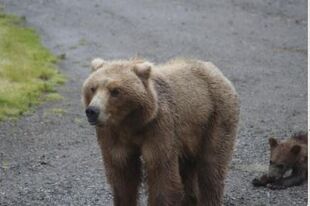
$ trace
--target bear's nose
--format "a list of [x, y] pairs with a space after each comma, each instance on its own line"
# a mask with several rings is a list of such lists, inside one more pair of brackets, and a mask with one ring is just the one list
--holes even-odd
[[85, 110], [89, 123], [94, 124], [96, 124], [100, 111], [100, 109], [98, 107], [90, 106]]

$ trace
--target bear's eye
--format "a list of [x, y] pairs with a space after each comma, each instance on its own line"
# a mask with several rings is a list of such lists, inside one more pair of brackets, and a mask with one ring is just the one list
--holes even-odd
[[271, 161], [268, 163], [273, 164], [273, 161], [269, 160]]
[[95, 87], [91, 87], [90, 89], [93, 94], [96, 90], [96, 88]]
[[113, 97], [117, 97], [118, 96], [120, 92], [119, 89], [115, 88], [116, 89], [112, 89], [110, 92], [110, 95]]

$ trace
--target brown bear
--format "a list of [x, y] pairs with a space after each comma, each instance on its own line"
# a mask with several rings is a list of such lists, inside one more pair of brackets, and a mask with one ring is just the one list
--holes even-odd
[[[307, 146], [308, 134], [301, 132], [295, 134], [285, 141], [280, 142], [274, 138], [269, 138], [269, 143], [271, 151], [270, 156], [270, 161], [268, 174], [265, 174], [259, 178], [255, 178], [251, 183], [255, 186], [266, 186], [271, 189], [284, 189], [288, 187], [295, 186], [302, 184], [307, 179], [308, 173], [308, 157], [307, 159], [308, 153]], [[288, 171], [289, 173], [291, 169], [291, 174], [285, 178], [284, 176]]]
[[148, 205], [153, 206], [204, 205], [213, 206], [220, 206], [223, 202], [224, 179], [231, 159], [235, 141], [239, 116], [239, 98], [232, 84], [213, 63], [194, 60], [174, 60], [162, 65], [155, 65], [145, 60], [137, 59], [110, 61], [96, 59], [92, 61], [93, 71], [83, 85], [82, 94], [87, 116], [89, 123], [96, 126], [97, 137], [102, 153], [108, 181], [111, 186], [114, 196], [114, 206], [137, 206], [137, 194], [142, 172], [142, 165], [145, 170], [148, 189]]

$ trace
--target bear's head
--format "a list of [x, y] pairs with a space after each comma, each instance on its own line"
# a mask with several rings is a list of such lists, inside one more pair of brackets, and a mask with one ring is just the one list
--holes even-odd
[[297, 163], [302, 149], [300, 145], [295, 143], [291, 141], [286, 141], [282, 142], [272, 137], [270, 138], [269, 139], [269, 143], [271, 152], [270, 153], [269, 175], [269, 176], [278, 179], [280, 178]]
[[86, 115], [90, 124], [98, 126], [103, 126], [107, 124], [117, 125], [126, 122], [135, 122], [135, 124], [142, 124], [153, 119], [156, 114], [157, 110], [156, 92], [155, 91], [151, 79], [153, 65], [149, 62], [137, 59], [114, 61], [105, 61], [99, 58], [93, 60], [91, 64], [92, 72], [88, 78], [85, 81], [82, 88], [82, 98], [85, 108]]

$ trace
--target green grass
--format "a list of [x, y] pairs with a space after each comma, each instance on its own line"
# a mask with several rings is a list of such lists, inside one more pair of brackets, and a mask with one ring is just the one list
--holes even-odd
[[50, 93], [44, 96], [44, 100], [49, 101], [57, 101], [65, 99], [62, 97], [64, 96], [62, 96], [59, 94], [55, 92], [56, 93], [52, 92], [54, 93]]
[[57, 63], [58, 59], [45, 48], [42, 45], [40, 39], [34, 30], [25, 27], [22, 19], [17, 17], [5, 14], [0, 10], [0, 120], [7, 118], [13, 118], [18, 116], [29, 110], [30, 107], [43, 101], [42, 96], [46, 95], [50, 93], [55, 93], [55, 86], [64, 83], [65, 79], [58, 71], [55, 65]]

